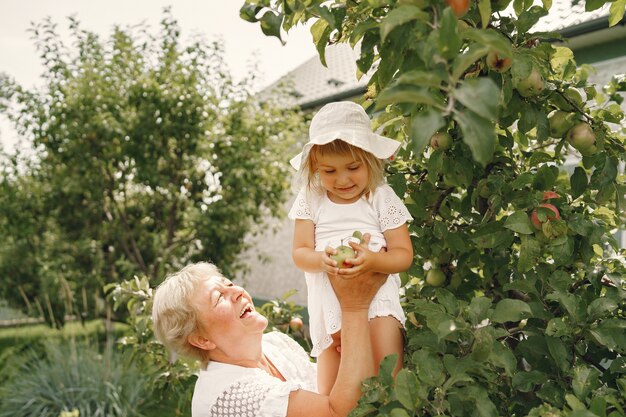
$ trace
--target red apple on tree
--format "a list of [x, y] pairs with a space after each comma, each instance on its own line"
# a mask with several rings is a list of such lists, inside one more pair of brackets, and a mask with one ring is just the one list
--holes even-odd
[[542, 230], [542, 225], [547, 222], [554, 220], [559, 220], [561, 219], [559, 211], [554, 205], [547, 203], [542, 203], [537, 207], [542, 207], [548, 209], [552, 211], [552, 213], [547, 215], [545, 221], [541, 221], [538, 215], [538, 210], [536, 207], [531, 214], [530, 220], [534, 227], [538, 230]]
[[505, 72], [511, 68], [512, 62], [512, 58], [508, 57], [500, 56], [496, 51], [490, 51], [487, 56], [486, 60], [487, 66], [492, 70], [501, 73]]
[[289, 325], [290, 329], [295, 332], [301, 330], [303, 327], [303, 321], [301, 318], [297, 317], [294, 317], [290, 319]]
[[449, 5], [457, 17], [461, 17], [465, 15], [467, 12], [469, 8], [470, 4], [469, 0], [447, 0], [448, 5]]

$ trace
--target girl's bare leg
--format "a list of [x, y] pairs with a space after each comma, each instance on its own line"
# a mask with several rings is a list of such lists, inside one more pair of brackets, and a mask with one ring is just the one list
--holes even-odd
[[377, 317], [370, 320], [370, 331], [375, 362], [377, 372], [381, 361], [388, 355], [394, 353], [398, 354], [397, 363], [393, 373], [394, 377], [398, 373], [401, 368], [403, 363], [404, 343], [401, 324], [393, 317]]

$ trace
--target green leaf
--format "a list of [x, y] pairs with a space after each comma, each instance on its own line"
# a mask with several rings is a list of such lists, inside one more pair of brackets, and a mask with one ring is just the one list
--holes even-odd
[[422, 349], [414, 353], [412, 360], [417, 367], [416, 374], [419, 380], [428, 385], [435, 386], [440, 386], [445, 380], [444, 368], [440, 358], [433, 352], [423, 349]]
[[389, 417], [411, 417], [407, 412], [406, 410], [399, 408], [394, 408], [389, 415], [391, 416]]
[[445, 125], [445, 121], [439, 110], [428, 107], [426, 109], [418, 113], [411, 119], [410, 142], [411, 143], [413, 152], [417, 155], [421, 154], [429, 142], [431, 137], [435, 133]]
[[503, 368], [508, 376], [511, 377], [516, 369], [517, 364], [517, 360], [515, 356], [512, 351], [497, 341], [494, 340], [491, 354], [488, 359], [488, 361], [498, 367]]
[[245, 3], [240, 9], [240, 18], [246, 21], [254, 23], [259, 21], [256, 17], [257, 13], [262, 10], [262, 6], [257, 6], [259, 5]]
[[562, 76], [566, 73], [566, 68], [573, 62], [575, 64], [574, 56], [573, 52], [570, 48], [561, 46], [555, 47], [555, 51], [550, 60], [551, 66], [556, 72]]
[[571, 354], [567, 350], [565, 345], [561, 339], [554, 337], [546, 336], [545, 339], [547, 343], [548, 349], [556, 365], [562, 372], [566, 372], [570, 369], [571, 365]]
[[570, 184], [572, 191], [572, 197], [576, 198], [583, 194], [586, 189], [588, 184], [587, 175], [585, 171], [582, 167], [576, 167], [570, 179]]
[[540, 385], [547, 382], [547, 377], [544, 373], [537, 370], [533, 370], [528, 372], [519, 372], [513, 376], [512, 383], [513, 387], [523, 392], [529, 392], [533, 390], [536, 385]]
[[489, 120], [495, 120], [497, 113], [497, 109], [499, 97], [499, 89], [491, 78], [482, 77], [480, 78], [467, 80], [461, 83], [460, 87], [452, 91], [452, 94], [463, 104], [469, 109], [483, 118]]
[[605, 319], [599, 322], [598, 326], [594, 329], [589, 330], [589, 333], [596, 342], [610, 349], [616, 350], [622, 353], [625, 352], [624, 346], [626, 346], [626, 321], [614, 318], [610, 319]]
[[330, 38], [331, 29], [329, 26], [327, 21], [323, 19], [318, 19], [311, 27], [310, 31], [313, 37], [313, 42], [315, 43], [318, 54], [320, 58], [320, 62], [326, 67], [325, 52], [326, 47]]
[[491, 317], [491, 321], [498, 323], [511, 322], [515, 322], [531, 316], [531, 310], [529, 305], [524, 301], [513, 299], [503, 299], [497, 304]]
[[390, 104], [404, 103], [419, 104], [424, 104], [437, 107], [442, 105], [441, 101], [432, 93], [427, 88], [423, 88], [410, 85], [394, 85], [383, 90], [376, 99], [376, 110], [381, 109]]
[[609, 10], [609, 27], [615, 26], [617, 24], [623, 19], [626, 7], [626, 0], [614, 0], [611, 4]]
[[600, 298], [597, 298], [590, 303], [587, 309], [587, 312], [589, 316], [589, 319], [594, 320], [605, 317], [607, 313], [611, 313], [617, 311], [619, 307], [617, 303], [614, 300], [604, 297]]
[[509, 230], [504, 228], [502, 222], [491, 222], [485, 224], [475, 232], [471, 239], [479, 248], [493, 248], [503, 246], [507, 246], [512, 239], [513, 235]]
[[478, 362], [482, 362], [486, 360], [490, 355], [493, 349], [494, 338], [490, 327], [483, 327], [476, 330], [474, 334], [474, 341], [472, 347], [471, 358]]
[[397, 80], [395, 84], [408, 84], [420, 87], [431, 87], [440, 88], [443, 80], [437, 73], [433, 72], [427, 72], [420, 70], [414, 70], [403, 73]]
[[442, 57], [449, 59], [456, 57], [462, 44], [462, 40], [459, 36], [458, 29], [458, 20], [450, 8], [445, 8], [439, 27], [434, 33], [436, 41], [437, 50]]
[[607, 0], [589, 0], [585, 1], [585, 11], [589, 12], [590, 11], [596, 10], [600, 8], [605, 4], [606, 4]]
[[428, 20], [429, 15], [416, 6], [408, 5], [401, 5], [389, 12], [382, 21], [380, 25], [380, 36], [383, 43], [391, 31], [393, 31], [396, 27], [417, 19]]
[[473, 158], [482, 165], [484, 166], [491, 160], [496, 144], [497, 138], [493, 122], [483, 118], [468, 109], [464, 111], [456, 112], [454, 116], [455, 121], [460, 124], [463, 135], [463, 140], [470, 148]]
[[281, 27], [283, 18], [283, 14], [276, 14], [268, 10], [260, 19], [262, 32], [267, 36], [274, 36], [278, 38], [282, 44], [286, 43], [281, 39]]
[[472, 28], [462, 32], [463, 39], [465, 39], [474, 41], [484, 46], [488, 47], [489, 50], [493, 50], [502, 56], [508, 57], [513, 56], [513, 48], [511, 42], [508, 38], [498, 31], [493, 29], [476, 29]]
[[574, 368], [572, 383], [572, 388], [577, 398], [584, 402], [592, 391], [599, 387], [599, 381], [600, 373], [598, 370], [581, 365]]
[[481, 19], [481, 24], [484, 29], [488, 26], [491, 16], [492, 12], [491, 4], [491, 0], [479, 0], [478, 3], [478, 7]]
[[505, 222], [504, 227], [518, 233], [527, 235], [535, 233], [535, 231], [526, 212], [522, 211], [517, 211], [508, 217]]
[[540, 18], [545, 16], [549, 13], [543, 7], [537, 6], [532, 6], [529, 10], [522, 12], [517, 22], [517, 27], [519, 32], [522, 33], [528, 32], [530, 28], [538, 22]]
[[473, 297], [468, 308], [468, 317], [471, 323], [475, 326], [480, 323], [485, 319], [488, 318], [488, 313], [492, 303], [491, 299], [484, 297]]
[[397, 375], [395, 379], [395, 391], [396, 397], [404, 407], [410, 410], [414, 410], [419, 403], [419, 397], [417, 396], [418, 388], [418, 381], [416, 375], [403, 367]]
[[467, 69], [474, 64], [480, 59], [488, 54], [490, 50], [489, 46], [481, 43], [472, 43], [463, 54], [459, 55], [453, 62], [452, 68], [452, 80], [455, 81], [461, 78]]

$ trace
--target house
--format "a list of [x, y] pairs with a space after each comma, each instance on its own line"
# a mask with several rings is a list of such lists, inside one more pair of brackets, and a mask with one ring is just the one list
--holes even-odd
[[[603, 8], [590, 12], [584, 12], [584, 4], [572, 5], [570, 0], [555, 0], [549, 15], [541, 19], [533, 31], [557, 31], [566, 38], [565, 45], [572, 49], [578, 64], [592, 64], [597, 72], [590, 76], [590, 81], [600, 87], [606, 84], [614, 75], [626, 73], [626, 28], [624, 20], [612, 27], [608, 28], [608, 4]], [[276, 83], [287, 81], [293, 86], [293, 102], [306, 111], [311, 111], [330, 101], [355, 99], [365, 92], [369, 77], [366, 73], [359, 81], [356, 77], [357, 70], [355, 62], [359, 55], [346, 44], [338, 44], [326, 49], [327, 67], [323, 67], [316, 55], [266, 89], [270, 90]], [[253, 294], [262, 299], [278, 298], [292, 288], [298, 292], [289, 299], [298, 304], [306, 305], [306, 289], [303, 272], [295, 267], [291, 259], [291, 248], [293, 225], [289, 219], [275, 219], [273, 225], [276, 231], [250, 237], [253, 248], [242, 256], [250, 264], [250, 272], [241, 277]], [[622, 248], [626, 246], [626, 233], [622, 232], [619, 237]], [[291, 206], [293, 199], [286, 204], [287, 211]]]

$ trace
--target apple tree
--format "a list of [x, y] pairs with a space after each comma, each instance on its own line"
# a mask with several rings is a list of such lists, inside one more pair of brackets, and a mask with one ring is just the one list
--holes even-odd
[[[626, 416], [626, 263], [614, 233], [624, 225], [624, 131], [622, 101], [626, 78], [615, 77], [606, 87], [589, 83], [590, 67], [577, 65], [572, 50], [553, 44], [560, 34], [534, 31], [533, 26], [550, 11], [552, 1], [500, 0], [375, 0], [359, 1], [247, 0], [239, 12], [244, 20], [259, 23], [264, 34], [279, 37], [296, 25], [308, 22], [322, 63], [327, 45], [343, 42], [358, 46], [357, 75], [370, 74], [367, 91], [359, 101], [373, 117], [375, 127], [404, 144], [388, 172], [388, 181], [404, 199], [415, 221], [409, 226], [416, 255], [414, 265], [404, 276], [404, 305], [408, 318], [405, 364], [395, 379], [390, 376], [394, 359], [383, 361], [379, 377], [364, 382], [364, 394], [352, 416]], [[613, 1], [609, 9], [611, 26], [623, 18], [625, 2]], [[601, 7], [605, 1], [588, 1], [587, 11]]]
[[68, 19], [69, 44], [65, 42], [50, 19], [32, 27], [32, 34], [44, 67], [42, 88], [26, 89], [6, 76], [0, 76], [0, 94], [3, 110], [16, 125], [21, 141], [30, 145], [27, 154], [2, 157], [0, 184], [0, 296], [24, 307], [24, 299], [58, 315], [53, 319], [60, 322], [65, 313], [93, 316], [93, 294], [102, 294], [102, 285], [140, 276], [157, 285], [167, 271], [192, 261], [211, 260], [227, 274], [243, 266], [237, 256], [246, 246], [244, 236], [263, 227], [264, 218], [281, 213], [288, 192], [287, 165], [280, 157], [300, 133], [302, 122], [298, 111], [280, 108], [271, 99], [261, 104], [251, 98], [255, 74], [235, 83], [225, 66], [221, 44], [194, 38], [184, 45], [176, 20], [166, 11], [156, 35], [143, 26], [125, 29], [116, 27], [106, 40], [82, 28], [76, 19]]

